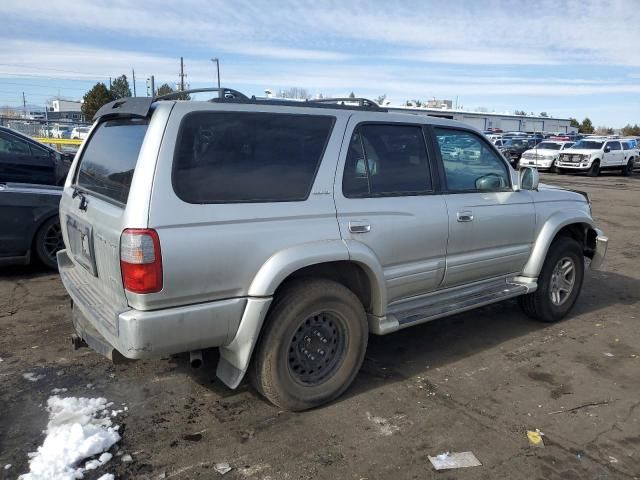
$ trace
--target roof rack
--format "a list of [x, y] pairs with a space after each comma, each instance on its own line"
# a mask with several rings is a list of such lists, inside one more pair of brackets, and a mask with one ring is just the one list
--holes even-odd
[[307, 102], [312, 103], [336, 103], [341, 105], [345, 105], [345, 102], [353, 103], [357, 103], [359, 107], [372, 109], [379, 110], [383, 110], [377, 103], [373, 101], [366, 98], [358, 97], [336, 97], [334, 98], [327, 98], [307, 100]]
[[163, 95], [154, 97], [153, 100], [166, 100], [171, 99], [185, 95], [194, 93], [211, 92], [218, 92], [218, 99], [233, 99], [250, 100], [247, 96], [240, 92], [236, 90], [228, 88], [200, 88], [198, 89], [192, 89], [188, 90], [176, 91]]

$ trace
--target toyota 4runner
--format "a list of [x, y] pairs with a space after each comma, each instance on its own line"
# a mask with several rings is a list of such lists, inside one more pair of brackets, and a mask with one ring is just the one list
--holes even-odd
[[482, 133], [462, 123], [420, 115], [389, 113], [366, 99], [296, 102], [249, 98], [231, 89], [208, 89], [218, 95], [209, 101], [179, 101], [173, 97], [120, 99], [99, 109], [89, 136], [77, 154], [64, 187], [59, 211], [66, 248], [57, 255], [61, 277], [72, 299], [76, 345], [87, 344], [110, 359], [138, 359], [190, 351], [196, 360], [201, 349], [219, 347], [218, 377], [231, 388], [237, 387], [247, 372], [254, 386], [270, 401], [286, 409], [302, 410], [333, 400], [348, 388], [362, 364], [369, 334], [383, 335], [445, 316], [515, 297], [528, 316], [550, 323], [563, 318], [575, 303], [582, 285], [586, 257], [593, 269], [603, 262], [608, 240], [593, 222], [587, 194], [539, 185], [536, 169], [514, 170]]

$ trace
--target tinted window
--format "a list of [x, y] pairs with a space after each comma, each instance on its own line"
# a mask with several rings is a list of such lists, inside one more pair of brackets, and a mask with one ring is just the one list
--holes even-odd
[[606, 145], [609, 146], [612, 151], [617, 150], [621, 150], [621, 147], [619, 142], [610, 142]]
[[46, 159], [49, 158], [49, 152], [45, 149], [32, 144], [30, 146], [31, 151], [31, 155], [36, 158], [42, 159]]
[[182, 123], [174, 159], [173, 183], [176, 194], [183, 200], [190, 203], [228, 203], [284, 201], [301, 201], [308, 197], [325, 146], [329, 138], [334, 118], [329, 116], [297, 115], [246, 112], [196, 112], [187, 116]]
[[7, 153], [30, 156], [30, 151], [29, 146], [27, 142], [12, 135], [8, 134], [4, 132], [0, 132], [0, 152]]
[[448, 190], [453, 191], [499, 191], [510, 188], [509, 171], [505, 163], [488, 144], [471, 132], [441, 128], [436, 128], [435, 133], [444, 166]]
[[633, 148], [631, 144], [628, 142], [622, 142], [622, 146], [623, 150], [629, 150]]
[[102, 122], [96, 129], [83, 152], [76, 180], [78, 185], [91, 191], [105, 196], [121, 203], [126, 203], [128, 196], [132, 178], [142, 143], [148, 127], [148, 121], [144, 119], [119, 119]]
[[346, 197], [398, 195], [407, 195], [423, 193], [432, 191], [432, 184], [424, 138], [421, 126], [387, 125], [361, 125], [353, 134], [350, 140], [343, 179], [343, 192]]
[[561, 148], [561, 144], [550, 142], [542, 142], [538, 144], [537, 148], [539, 149], [560, 150]]

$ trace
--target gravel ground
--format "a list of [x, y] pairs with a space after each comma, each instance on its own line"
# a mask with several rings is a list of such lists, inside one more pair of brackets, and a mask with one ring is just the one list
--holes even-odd
[[[261, 399], [247, 384], [232, 392], [215, 379], [215, 352], [208, 352], [203, 369], [191, 370], [185, 355], [115, 366], [88, 349], [73, 351], [68, 338], [72, 332], [68, 298], [57, 276], [36, 267], [5, 268], [0, 275], [0, 475], [12, 479], [28, 470], [28, 454], [41, 444], [48, 416], [43, 408], [53, 388], [68, 388], [64, 395], [104, 397], [118, 405], [124, 402], [130, 409], [118, 417], [123, 438], [115, 449], [132, 455], [132, 463], [121, 462], [119, 457], [84, 477], [91, 479], [109, 471], [119, 478], [218, 478], [214, 464], [227, 461], [233, 469], [224, 479], [383, 479], [396, 478], [485, 479], [502, 478], [615, 479], [640, 478], [640, 229], [640, 177], [625, 178], [608, 173], [600, 177], [543, 175], [543, 181], [589, 192], [597, 222], [611, 240], [604, 271], [587, 273], [583, 291], [571, 316], [558, 324], [546, 325], [527, 320], [512, 300], [382, 337], [372, 337], [363, 369], [347, 394], [329, 406], [301, 414], [284, 413]], [[436, 474], [427, 457], [446, 451], [473, 451], [483, 466]], [[544, 431], [545, 449], [529, 448], [526, 430]], [[43, 377], [35, 382], [22, 377], [25, 372]]]

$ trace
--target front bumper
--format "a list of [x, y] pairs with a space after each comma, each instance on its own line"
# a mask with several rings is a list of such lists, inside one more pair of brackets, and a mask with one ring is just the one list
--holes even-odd
[[559, 168], [566, 169], [577, 170], [581, 170], [585, 171], [590, 169], [591, 165], [591, 163], [587, 161], [583, 162], [558, 162], [557, 165]]
[[[73, 301], [73, 323], [77, 333], [90, 347], [113, 361], [119, 354], [130, 359], [148, 358], [200, 349], [225, 345], [234, 338], [248, 300], [247, 298], [237, 298], [151, 311], [141, 311], [129, 308], [119, 312], [111, 312], [104, 306], [109, 300], [100, 298], [100, 293], [95, 290], [89, 291], [89, 286], [81, 283], [81, 277], [74, 269], [83, 268], [76, 265], [67, 254], [65, 249], [58, 253], [59, 272], [64, 285]], [[105, 316], [115, 316], [115, 329], [112, 323], [105, 321]]]
[[520, 166], [530, 166], [535, 167], [539, 169], [550, 169], [553, 164], [553, 159], [549, 160], [541, 160], [529, 159], [521, 158], [520, 162]]
[[599, 270], [603, 264], [606, 254], [608, 246], [608, 237], [604, 235], [603, 231], [599, 229], [596, 229], [595, 249], [591, 260], [590, 267], [593, 270]]

